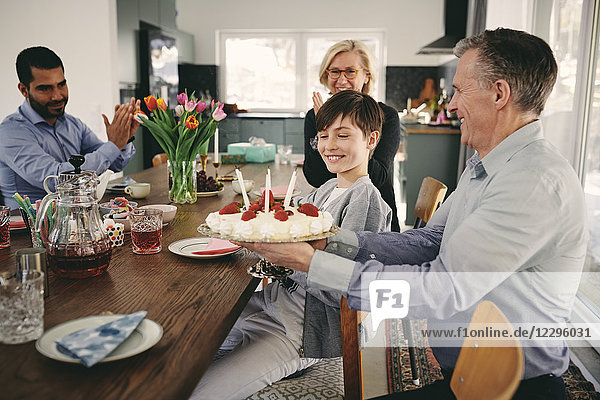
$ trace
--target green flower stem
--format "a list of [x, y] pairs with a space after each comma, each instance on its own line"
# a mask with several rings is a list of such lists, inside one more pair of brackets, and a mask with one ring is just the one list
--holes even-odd
[[169, 197], [172, 201], [180, 204], [193, 203], [197, 200], [196, 187], [196, 180], [195, 161], [179, 161], [171, 162], [169, 159], [169, 170], [172, 181], [169, 192]]

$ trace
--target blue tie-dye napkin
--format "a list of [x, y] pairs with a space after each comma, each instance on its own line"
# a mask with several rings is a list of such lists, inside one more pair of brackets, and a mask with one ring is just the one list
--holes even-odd
[[69, 356], [80, 360], [86, 367], [90, 367], [103, 359], [124, 341], [135, 329], [146, 316], [147, 311], [139, 311], [94, 328], [88, 328], [70, 334], [56, 340], [57, 348], [60, 352]]

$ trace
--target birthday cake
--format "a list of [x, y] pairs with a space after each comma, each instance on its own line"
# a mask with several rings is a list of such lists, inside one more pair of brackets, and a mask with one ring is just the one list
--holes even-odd
[[264, 196], [250, 205], [247, 210], [243, 210], [241, 204], [237, 202], [230, 203], [218, 211], [209, 214], [205, 222], [212, 231], [233, 240], [272, 241], [285, 241], [313, 237], [323, 233], [328, 232], [332, 229], [333, 219], [329, 211], [322, 212], [312, 204], [306, 203], [302, 204], [298, 207], [285, 207], [280, 203], [271, 201], [271, 206], [268, 212], [264, 212]]

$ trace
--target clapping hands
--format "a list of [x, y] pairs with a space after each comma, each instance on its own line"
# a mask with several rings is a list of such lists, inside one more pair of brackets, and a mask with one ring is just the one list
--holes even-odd
[[115, 114], [112, 123], [110, 123], [106, 115], [102, 114], [109, 142], [111, 141], [121, 150], [126, 146], [130, 138], [134, 136], [140, 124], [133, 117], [135, 111], [140, 109], [140, 101], [132, 97], [129, 103], [115, 106]]

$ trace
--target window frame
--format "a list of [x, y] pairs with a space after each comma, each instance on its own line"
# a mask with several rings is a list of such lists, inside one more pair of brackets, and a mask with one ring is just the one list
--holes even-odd
[[310, 99], [306, 97], [311, 77], [307, 77], [307, 41], [312, 38], [324, 38], [336, 40], [342, 40], [350, 38], [355, 38], [376, 40], [378, 47], [373, 55], [375, 59], [377, 96], [378, 101], [385, 102], [385, 74], [387, 63], [387, 54], [386, 31], [382, 29], [355, 28], [341, 29], [222, 29], [216, 31], [216, 50], [217, 65], [219, 69], [218, 79], [219, 95], [225, 102], [227, 98], [226, 63], [226, 40], [236, 38], [248, 39], [252, 38], [291, 37], [296, 40], [296, 65], [295, 106], [291, 108], [251, 108], [250, 112], [271, 113], [278, 113], [285, 112], [302, 113], [307, 111], [306, 105]]

